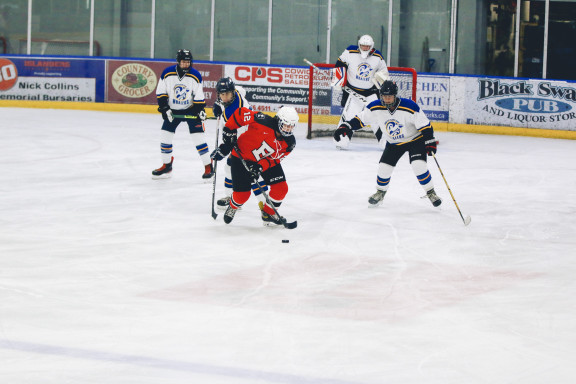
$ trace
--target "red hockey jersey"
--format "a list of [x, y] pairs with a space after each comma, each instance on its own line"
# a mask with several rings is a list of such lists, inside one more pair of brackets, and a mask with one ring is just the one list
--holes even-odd
[[294, 149], [296, 143], [294, 136], [283, 136], [278, 130], [278, 123], [276, 119], [260, 112], [254, 111], [244, 107], [236, 110], [226, 123], [224, 127], [232, 131], [247, 125], [248, 127], [247, 131], [240, 135], [232, 152], [233, 156], [240, 157], [248, 161], [256, 162], [261, 166], [264, 171], [276, 165]]

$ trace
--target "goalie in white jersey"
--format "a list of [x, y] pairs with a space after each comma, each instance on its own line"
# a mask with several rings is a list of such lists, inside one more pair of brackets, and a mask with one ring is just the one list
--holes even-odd
[[357, 116], [341, 125], [337, 130], [349, 136], [353, 131], [361, 128], [368, 124], [378, 127], [380, 134], [386, 136], [386, 146], [380, 159], [377, 177], [376, 193], [369, 197], [369, 205], [376, 206], [381, 204], [388, 189], [392, 174], [397, 163], [404, 153], [408, 152], [411, 166], [418, 180], [434, 207], [439, 206], [442, 201], [435, 193], [431, 175], [427, 165], [427, 156], [436, 153], [437, 146], [432, 125], [424, 113], [416, 103], [408, 99], [396, 97], [398, 90], [397, 84], [387, 79], [379, 89], [379, 99], [371, 103]]
[[[378, 96], [378, 87], [381, 82], [388, 79], [388, 69], [385, 61], [382, 55], [378, 50], [374, 49], [374, 39], [369, 35], [362, 35], [358, 41], [358, 45], [352, 45], [346, 48], [339, 57], [335, 65], [335, 76], [341, 80], [333, 85], [342, 86], [343, 90], [342, 99], [341, 103], [343, 110], [339, 123], [340, 124], [351, 119], [359, 113], [370, 102], [377, 100]], [[351, 136], [343, 135], [339, 136], [334, 135], [335, 146], [339, 149], [347, 149]]]
[[199, 71], [192, 67], [192, 55], [190, 51], [181, 49], [176, 54], [177, 64], [167, 67], [162, 73], [156, 90], [158, 105], [158, 110], [162, 115], [164, 121], [161, 129], [160, 146], [163, 165], [152, 172], [153, 179], [167, 178], [171, 176], [173, 161], [173, 139], [176, 129], [180, 123], [186, 122], [193, 142], [204, 166], [203, 179], [208, 180], [214, 175], [209, 149], [206, 141], [203, 122], [206, 118], [205, 107], [205, 98], [203, 90], [202, 77]]

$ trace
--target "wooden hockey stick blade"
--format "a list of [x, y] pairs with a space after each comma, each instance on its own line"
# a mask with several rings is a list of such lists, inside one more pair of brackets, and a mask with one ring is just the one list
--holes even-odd
[[464, 225], [467, 226], [469, 225], [471, 221], [471, 217], [470, 216], [466, 216], [466, 218], [462, 221], [464, 221]]

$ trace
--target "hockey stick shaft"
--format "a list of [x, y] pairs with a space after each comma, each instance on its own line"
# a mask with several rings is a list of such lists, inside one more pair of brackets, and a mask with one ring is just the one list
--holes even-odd
[[[198, 119], [199, 117], [195, 115], [175, 115], [174, 113], [173, 118], [186, 119]], [[207, 116], [206, 119], [207, 120], [216, 120], [216, 117], [211, 117]]]
[[[216, 219], [218, 215], [215, 210], [215, 192], [216, 188], [217, 170], [217, 161], [213, 161], [214, 166], [213, 167], [214, 177], [213, 175], [212, 196], [212, 213], [211, 213], [214, 220], [216, 220]], [[218, 148], [219, 133], [220, 125], [220, 117], [219, 116], [216, 123], [217, 125], [216, 129], [215, 150]]]
[[432, 152], [432, 156], [434, 159], [442, 177], [450, 194], [455, 205], [461, 217], [461, 218], [465, 225], [469, 224], [471, 220], [470, 216], [467, 216], [465, 219], [460, 209], [450, 188], [445, 177], [437, 159], [434, 153], [435, 152]]

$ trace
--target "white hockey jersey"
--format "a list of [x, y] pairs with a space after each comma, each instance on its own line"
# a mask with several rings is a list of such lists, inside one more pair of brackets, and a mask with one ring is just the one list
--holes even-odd
[[[372, 102], [358, 115], [350, 122], [352, 129], [360, 129], [367, 125], [378, 128], [381, 132], [381, 134], [386, 135], [386, 141], [391, 144], [396, 145], [401, 145], [413, 141], [422, 137], [433, 137], [433, 128], [428, 118], [416, 103], [409, 99], [399, 98], [400, 102], [394, 111], [391, 111], [378, 100]], [[378, 138], [378, 132], [375, 133]]]
[[190, 108], [195, 104], [205, 104], [205, 98], [203, 90], [202, 79], [201, 74], [196, 69], [192, 68], [180, 79], [177, 70], [177, 65], [173, 65], [164, 70], [159, 80], [156, 92], [157, 98], [167, 97], [169, 107], [173, 110], [184, 110]]
[[362, 58], [358, 46], [354, 45], [351, 45], [342, 53], [338, 59], [338, 61], [347, 65], [347, 85], [356, 92], [369, 89], [373, 86], [372, 79], [375, 73], [381, 71], [388, 73], [387, 65], [381, 53], [377, 50], [373, 49], [366, 59]]

